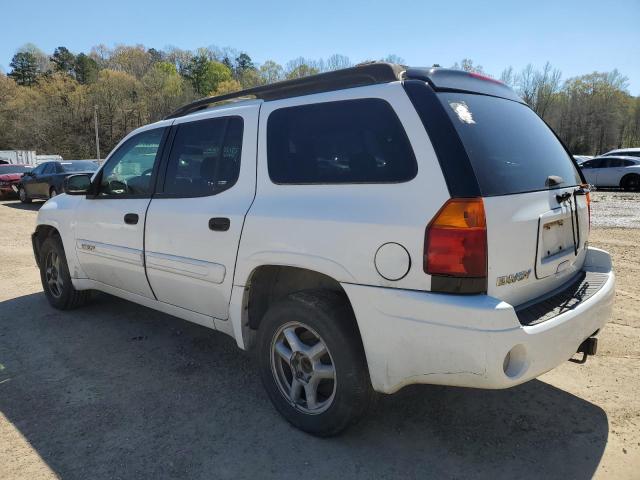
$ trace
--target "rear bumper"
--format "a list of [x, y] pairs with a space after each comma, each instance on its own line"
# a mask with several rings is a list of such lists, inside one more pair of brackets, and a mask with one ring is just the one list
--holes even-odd
[[424, 383], [495, 389], [507, 388], [530, 380], [552, 369], [573, 356], [581, 343], [603, 327], [609, 318], [613, 304], [615, 280], [609, 254], [602, 250], [589, 248], [583, 271], [605, 273], [606, 279], [595, 293], [572, 309], [543, 322], [530, 326], [521, 325], [513, 306], [487, 295], [467, 296], [449, 295], [347, 284], [343, 285], [350, 299], [355, 312], [363, 342], [374, 389], [389, 394], [409, 384]]

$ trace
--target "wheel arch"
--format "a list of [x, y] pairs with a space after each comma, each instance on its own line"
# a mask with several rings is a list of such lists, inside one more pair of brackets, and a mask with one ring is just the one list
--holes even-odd
[[622, 176], [619, 183], [620, 188], [626, 188], [626, 183], [630, 178], [637, 177], [640, 181], [640, 173], [636, 172], [629, 172]]
[[[332, 291], [343, 297], [353, 312], [351, 303], [345, 291], [339, 281], [330, 276], [320, 272], [299, 266], [268, 264], [264, 264], [254, 268], [249, 275], [245, 285], [242, 303], [243, 318], [242, 323], [242, 342], [246, 350], [251, 350], [254, 346], [256, 333], [265, 314], [270, 306], [276, 302], [295, 292], [313, 290], [325, 290]], [[357, 329], [358, 327], [354, 311], [353, 320]]]

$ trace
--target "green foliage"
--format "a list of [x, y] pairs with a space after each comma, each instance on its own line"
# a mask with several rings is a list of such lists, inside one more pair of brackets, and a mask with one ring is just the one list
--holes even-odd
[[29, 52], [18, 52], [13, 57], [10, 63], [11, 71], [8, 76], [12, 77], [18, 85], [31, 86], [36, 83], [38, 71], [37, 60], [33, 53]]
[[216, 61], [208, 60], [206, 56], [202, 55], [197, 55], [191, 59], [190, 63], [186, 67], [184, 75], [191, 83], [196, 93], [203, 96], [215, 91], [220, 82], [231, 80], [232, 76], [231, 70], [225, 65]]
[[69, 51], [66, 47], [62, 46], [55, 49], [53, 54], [50, 59], [54, 66], [54, 72], [60, 72], [65, 74], [72, 75], [74, 71], [76, 60], [74, 54]]
[[[94, 46], [89, 53], [74, 54], [64, 47], [59, 47], [50, 55], [46, 55], [34, 45], [26, 44], [20, 48], [10, 63], [11, 71], [8, 77], [0, 72], [0, 149], [26, 149], [59, 154], [66, 158], [91, 158], [95, 153], [93, 125], [94, 106], [98, 107], [101, 150], [106, 153], [125, 135], [138, 126], [159, 120], [180, 106], [202, 96], [223, 94], [251, 87], [353, 66], [349, 57], [336, 54], [323, 61], [298, 57], [283, 66], [270, 59], [258, 66], [247, 53], [228, 48], [207, 47], [191, 51], [168, 46], [164, 51], [138, 45]], [[543, 119], [550, 124], [572, 151], [578, 154], [596, 154], [613, 148], [640, 145], [640, 98], [629, 96], [626, 78], [618, 72], [595, 72], [561, 82], [561, 72], [547, 63], [539, 70], [530, 64], [518, 73], [508, 67], [500, 78], [515, 89]], [[483, 68], [469, 59], [464, 59], [454, 67], [481, 73]], [[404, 59], [390, 54], [383, 60], [403, 65]]]
[[80, 84], [87, 84], [97, 81], [99, 68], [96, 61], [83, 53], [76, 55], [74, 69], [75, 77]]

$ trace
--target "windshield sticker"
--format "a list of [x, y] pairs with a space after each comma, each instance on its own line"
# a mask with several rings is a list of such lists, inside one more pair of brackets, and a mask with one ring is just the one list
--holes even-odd
[[467, 124], [474, 124], [476, 123], [468, 106], [464, 101], [450, 101], [449, 104], [452, 109], [456, 114], [460, 121]]

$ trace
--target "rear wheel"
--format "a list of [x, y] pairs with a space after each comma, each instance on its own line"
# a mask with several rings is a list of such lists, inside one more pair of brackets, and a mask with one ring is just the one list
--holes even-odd
[[640, 189], [640, 175], [634, 174], [629, 174], [622, 178], [620, 185], [625, 191], [636, 191]]
[[69, 272], [65, 254], [60, 238], [57, 236], [53, 236], [44, 240], [40, 249], [40, 270], [42, 286], [46, 297], [50, 304], [55, 308], [65, 310], [76, 308], [87, 302], [91, 295], [91, 291], [78, 291], [73, 286]]
[[262, 320], [258, 334], [257, 356], [262, 381], [274, 406], [293, 425], [309, 433], [320, 436], [335, 435], [363, 417], [375, 397], [371, 385], [363, 349], [351, 310], [346, 300], [336, 293], [324, 291], [308, 291], [293, 294], [271, 307]]
[[32, 202], [32, 199], [29, 198], [24, 187], [19, 187], [18, 191], [18, 195], [21, 202], [27, 204]]

